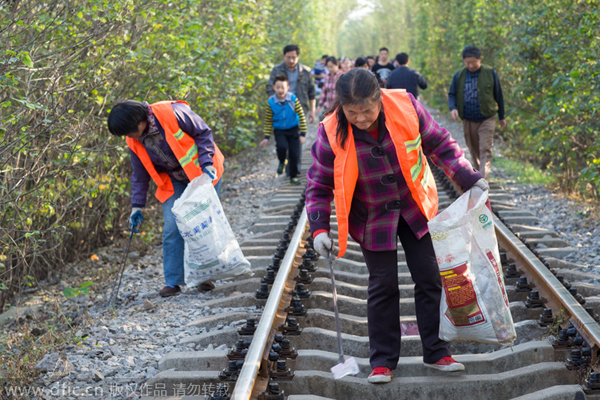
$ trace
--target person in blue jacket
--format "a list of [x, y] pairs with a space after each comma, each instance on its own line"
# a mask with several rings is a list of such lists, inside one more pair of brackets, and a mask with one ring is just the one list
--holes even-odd
[[264, 130], [265, 138], [261, 141], [260, 146], [264, 147], [268, 144], [271, 134], [274, 134], [276, 143], [277, 154], [279, 161], [279, 165], [277, 169], [277, 174], [282, 174], [286, 164], [286, 158], [289, 162], [289, 168], [290, 184], [295, 185], [301, 184], [298, 178], [299, 171], [298, 169], [301, 153], [301, 146], [305, 141], [305, 137], [307, 130], [304, 112], [301, 104], [297, 96], [289, 91], [289, 84], [287, 75], [277, 75], [274, 80], [273, 87], [275, 94], [269, 97], [265, 115]]

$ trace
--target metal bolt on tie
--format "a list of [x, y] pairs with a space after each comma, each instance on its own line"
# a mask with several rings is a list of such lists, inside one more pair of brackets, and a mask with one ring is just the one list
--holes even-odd
[[566, 333], [568, 337], [573, 338], [576, 336], [577, 336], [577, 329], [571, 324], [573, 323], [569, 323], [569, 328], [568, 326], [567, 331]]
[[279, 271], [280, 265], [280, 260], [277, 260], [273, 259], [273, 263], [269, 265], [270, 266], [266, 268], [270, 268], [276, 271], [276, 272]]
[[529, 294], [525, 303], [527, 308], [542, 308], [544, 307], [544, 303], [542, 299], [540, 298], [539, 293], [538, 291], [530, 291]]
[[532, 290], [530, 285], [527, 280], [527, 277], [523, 276], [521, 276], [516, 284], [516, 288], [515, 291], [518, 292], [528, 292]]
[[312, 283], [313, 279], [311, 275], [309, 275], [307, 270], [305, 269], [301, 269], [299, 275], [293, 278], [295, 280], [300, 283], [308, 284]]
[[572, 286], [569, 290], [570, 294], [576, 299], [578, 303], [582, 305], [585, 304], [586, 300], [585, 299], [581, 294], [577, 293], [577, 289], [573, 287]]
[[310, 260], [314, 261], [318, 259], [319, 257], [319, 255], [314, 248], [309, 248], [302, 256], [303, 260]]
[[568, 347], [573, 344], [572, 343], [568, 334], [567, 333], [568, 329], [561, 329], [559, 332], [557, 340], [554, 344], [558, 347]]
[[518, 278], [519, 276], [519, 274], [516, 268], [516, 266], [514, 262], [509, 262], [511, 263], [508, 263], [506, 270], [505, 268], [504, 277], [507, 279], [514, 278]]
[[241, 335], [253, 335], [256, 329], [255, 320], [254, 318], [248, 318], [245, 325], [237, 332]]
[[228, 363], [228, 367], [222, 370], [219, 374], [219, 379], [222, 381], [233, 381], [237, 380], [239, 374], [239, 370], [243, 364], [243, 360], [230, 360]]
[[600, 388], [600, 372], [595, 371], [590, 373], [589, 378], [585, 380], [585, 385], [587, 389], [592, 390], [599, 390]]
[[291, 369], [287, 367], [286, 360], [278, 360], [276, 363], [276, 369], [270, 371], [270, 376], [272, 380], [285, 381], [292, 380], [295, 375], [291, 370]]
[[261, 283], [261, 285], [259, 289], [257, 290], [255, 295], [256, 299], [265, 300], [263, 299], [268, 299], [269, 293], [270, 293], [269, 290], [268, 283]]
[[299, 283], [296, 285], [296, 289], [292, 295], [297, 296], [302, 299], [306, 299], [310, 297], [312, 293], [308, 290], [305, 287], [303, 283]]
[[547, 308], [545, 309], [544, 309], [542, 314], [540, 314], [540, 318], [538, 322], [539, 326], [545, 327], [550, 325], [554, 323], [554, 321], [552, 309], [548, 308]]
[[567, 358], [567, 369], [570, 369], [577, 368], [585, 366], [589, 364], [589, 360], [582, 356], [581, 351], [580, 349], [573, 349], [571, 352], [571, 358]]
[[290, 335], [299, 335], [302, 331], [302, 330], [299, 326], [295, 318], [289, 317], [288, 317], [285, 324], [279, 327], [279, 329], [283, 334]]
[[301, 302], [300, 298], [293, 298], [291, 301], [290, 306], [284, 310], [289, 313], [287, 314], [293, 316], [297, 317], [300, 316], [305, 316], [307, 312], [304, 306]]
[[[261, 279], [261, 283], [271, 284], [274, 282], [275, 278], [275, 270], [273, 269], [267, 268], [267, 275], [265, 276]], [[261, 284], [261, 288], [262, 290], [262, 286]]]
[[269, 361], [274, 362], [275, 362], [280, 358], [279, 353], [273, 350], [270, 350], [268, 358]]
[[228, 360], [235, 360], [244, 359], [247, 353], [247, 349], [252, 341], [248, 341], [242, 340], [240, 339], [230, 351], [227, 355]]
[[279, 384], [276, 382], [271, 382], [268, 384], [267, 391], [262, 393], [258, 396], [258, 400], [285, 400], [285, 395], [284, 397], [285, 392], [279, 388]]
[[565, 279], [564, 278], [562, 275], [557, 275], [556, 277], [561, 284], [568, 290], [572, 287], [571, 286], [570, 282]]
[[292, 360], [297, 358], [298, 354], [296, 350], [292, 345], [291, 347], [291, 341], [288, 339], [283, 339], [281, 342], [280, 347], [281, 345], [281, 350], [279, 353], [281, 358], [289, 359], [293, 359]]
[[309, 272], [314, 272], [318, 269], [311, 260], [307, 258], [308, 259], [304, 259], [302, 263], [299, 267], [300, 269], [304, 269], [308, 271]]
[[272, 350], [279, 354], [281, 352], [282, 348], [281, 344], [277, 343], [273, 343], [272, 348]]

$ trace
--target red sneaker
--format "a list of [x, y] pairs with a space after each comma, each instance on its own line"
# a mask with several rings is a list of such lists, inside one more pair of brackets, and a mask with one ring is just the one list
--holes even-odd
[[450, 356], [446, 356], [441, 359], [435, 363], [424, 363], [425, 366], [438, 370], [446, 372], [450, 372], [461, 371], [465, 370], [465, 366], [455, 360]]
[[393, 371], [386, 367], [375, 367], [374, 369], [367, 379], [369, 383], [387, 383], [391, 381], [393, 375]]

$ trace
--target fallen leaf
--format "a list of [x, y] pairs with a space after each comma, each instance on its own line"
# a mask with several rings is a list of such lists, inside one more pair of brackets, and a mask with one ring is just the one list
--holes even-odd
[[90, 257], [91, 261], [99, 261], [99, 257], [98, 256], [94, 254], [95, 255], [93, 255]]

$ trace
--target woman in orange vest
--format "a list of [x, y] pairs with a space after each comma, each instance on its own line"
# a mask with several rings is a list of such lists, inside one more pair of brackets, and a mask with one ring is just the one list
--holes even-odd
[[[115, 104], [108, 117], [108, 127], [110, 132], [117, 136], [126, 136], [132, 166], [131, 195], [132, 210], [129, 221], [130, 228], [136, 232], [143, 221], [142, 211], [145, 206], [149, 183], [151, 179], [157, 184], [156, 198], [163, 204], [164, 227], [163, 232], [163, 263], [165, 286], [158, 293], [164, 298], [181, 292], [180, 286], [184, 284], [184, 241], [179, 232], [172, 210], [173, 204], [182, 194], [190, 181], [204, 173], [211, 177], [216, 190], [219, 195], [222, 181], [223, 165], [223, 156], [215, 144], [211, 130], [202, 119], [189, 108], [188, 104], [182, 101], [163, 101], [150, 105], [145, 102], [129, 100]], [[211, 282], [205, 282], [198, 289], [209, 289], [213, 287]]]
[[463, 152], [447, 130], [439, 126], [423, 106], [404, 90], [380, 89], [376, 78], [366, 69], [354, 69], [341, 77], [336, 84], [337, 101], [320, 126], [312, 151], [314, 161], [307, 174], [306, 206], [315, 249], [324, 257], [334, 248], [330, 237], [331, 200], [335, 201], [340, 258], [346, 251], [348, 233], [359, 244], [369, 272], [367, 311], [370, 346], [370, 361], [373, 371], [367, 380], [372, 383], [389, 382], [397, 365], [400, 351], [399, 293], [397, 259], [397, 241], [400, 237], [412, 279], [415, 283], [414, 293], [418, 327], [423, 349], [423, 359], [426, 366], [444, 371], [461, 371], [465, 367], [451, 357], [446, 342], [439, 339], [439, 309], [442, 285], [427, 223], [437, 212], [437, 191], [426, 157], [430, 157], [439, 166], [464, 190], [475, 187], [479, 190], [488, 190], [488, 185], [466, 159]]

